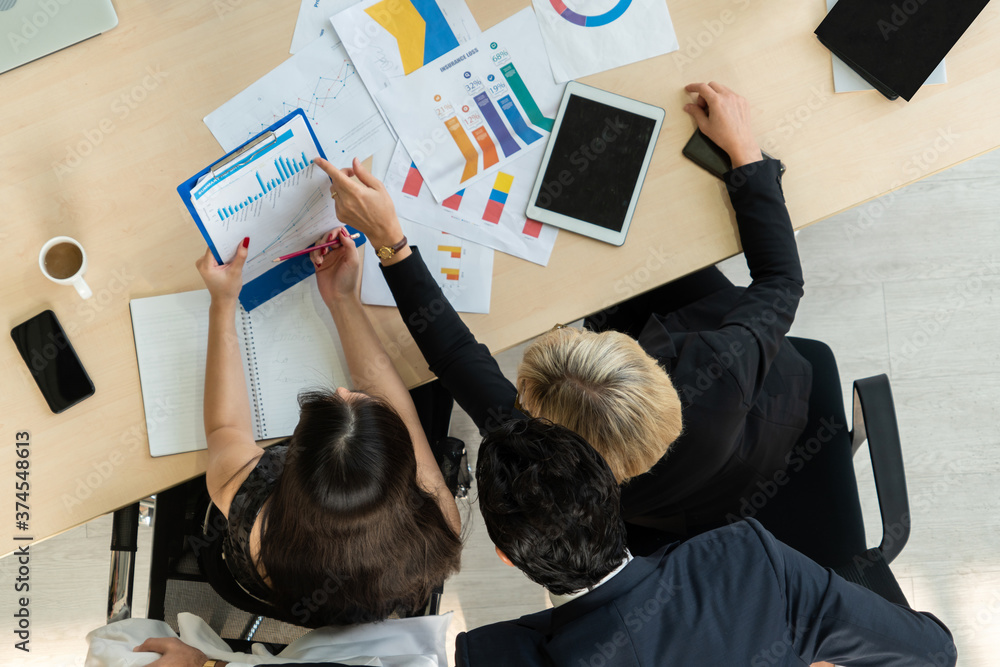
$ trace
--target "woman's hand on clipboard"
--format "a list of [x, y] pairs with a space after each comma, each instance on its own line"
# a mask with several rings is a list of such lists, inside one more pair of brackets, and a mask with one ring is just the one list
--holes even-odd
[[367, 236], [373, 248], [394, 245], [403, 236], [391, 197], [382, 183], [369, 172], [356, 157], [351, 168], [339, 169], [320, 157], [313, 161], [328, 174], [332, 181], [331, 194], [334, 198], [337, 218], [342, 222], [356, 228]]
[[242, 286], [242, 270], [248, 255], [249, 237], [245, 237], [243, 241], [238, 248], [235, 256], [229, 264], [219, 265], [210, 249], [207, 249], [205, 254], [196, 261], [196, 267], [201, 275], [214, 303], [237, 302]]

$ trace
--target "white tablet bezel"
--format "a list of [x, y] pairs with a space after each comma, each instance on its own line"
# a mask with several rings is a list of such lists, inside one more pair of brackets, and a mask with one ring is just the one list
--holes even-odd
[[[665, 115], [662, 108], [573, 81], [566, 86], [530, 197], [526, 212], [529, 218], [618, 246], [624, 243]], [[535, 206], [562, 121], [571, 94], [652, 119], [655, 123], [650, 140], [632, 195], [621, 230], [617, 231], [605, 228], [590, 222], [568, 216]]]

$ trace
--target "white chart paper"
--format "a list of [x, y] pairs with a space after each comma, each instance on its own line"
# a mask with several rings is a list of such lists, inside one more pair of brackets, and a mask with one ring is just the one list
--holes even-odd
[[331, 31], [316, 40], [207, 116], [204, 121], [224, 149], [230, 151], [297, 108], [304, 110], [328, 159], [338, 167], [348, 167], [355, 156], [364, 159], [394, 140], [343, 47]]
[[460, 190], [501, 170], [531, 147], [545, 144], [565, 86], [554, 82], [533, 10], [527, 8], [406, 77], [393, 80], [389, 87], [377, 93], [376, 97], [434, 196], [440, 202]]
[[438, 203], [423, 184], [422, 178], [401, 143], [396, 148], [383, 180], [399, 214], [422, 225], [434, 228], [541, 265], [547, 265], [558, 233], [558, 228], [526, 218], [525, 211], [542, 156], [543, 147], [533, 148], [522, 157], [510, 163], [493, 178], [480, 181]]
[[302, 0], [291, 43], [290, 53], [294, 54], [316, 39], [331, 31], [329, 20], [331, 16], [356, 3], [358, 0]]
[[[490, 306], [494, 251], [486, 247], [413, 222], [400, 217], [401, 227], [411, 246], [417, 246], [424, 261], [442, 289], [443, 293], [457, 312], [488, 313]], [[374, 252], [365, 252], [361, 291], [362, 302], [369, 305], [396, 306], [395, 301], [379, 267], [380, 262]]]
[[675, 51], [679, 46], [665, 0], [532, 0], [556, 81], [564, 82]]
[[363, 0], [329, 18], [336, 32], [356, 66], [363, 81], [373, 96], [388, 86], [393, 79], [407, 75], [480, 34], [480, 30], [464, 0]]

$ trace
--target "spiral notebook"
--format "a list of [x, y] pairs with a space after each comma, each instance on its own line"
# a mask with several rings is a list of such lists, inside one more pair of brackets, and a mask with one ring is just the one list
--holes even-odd
[[[349, 386], [347, 366], [332, 317], [319, 295], [314, 281], [303, 281], [250, 312], [238, 307], [235, 324], [249, 399], [255, 441], [291, 435], [298, 420], [297, 394], [304, 389]], [[150, 453], [155, 457], [204, 449], [207, 445], [202, 421], [210, 297], [207, 289], [131, 300], [130, 307]]]

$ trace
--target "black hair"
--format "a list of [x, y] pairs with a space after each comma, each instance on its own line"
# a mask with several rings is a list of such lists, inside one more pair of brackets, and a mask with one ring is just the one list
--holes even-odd
[[347, 400], [331, 392], [319, 391], [300, 394], [300, 419], [290, 441], [284, 471], [263, 512], [260, 557], [271, 592], [270, 603], [297, 624], [311, 626], [361, 623], [386, 619], [391, 613], [412, 613], [425, 603], [432, 591], [460, 566], [461, 539], [448, 523], [435, 497], [421, 489], [417, 481], [417, 465], [409, 432], [399, 415], [383, 400], [367, 395], [353, 395]]
[[479, 450], [476, 475], [480, 508], [491, 540], [529, 578], [555, 594], [561, 595], [591, 587], [616, 569], [626, 557], [626, 532], [620, 513], [620, 490], [608, 465], [588, 442], [571, 430], [543, 419], [510, 420], [485, 436]]

